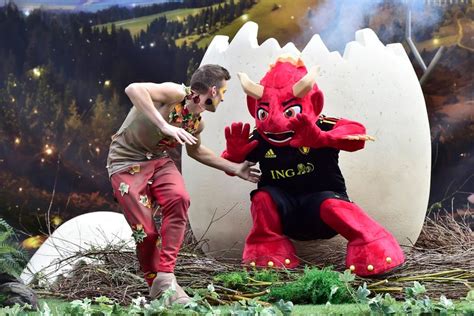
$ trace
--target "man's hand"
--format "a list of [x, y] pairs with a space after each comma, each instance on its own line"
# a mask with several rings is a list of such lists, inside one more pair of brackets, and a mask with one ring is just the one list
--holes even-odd
[[290, 142], [290, 146], [298, 148], [301, 147], [314, 147], [321, 133], [321, 129], [316, 125], [316, 122], [312, 122], [306, 114], [299, 114], [295, 117], [290, 119], [287, 127], [293, 131], [294, 131], [294, 136]]
[[225, 127], [226, 148], [224, 156], [225, 158], [235, 162], [239, 162], [244, 161], [248, 154], [258, 145], [258, 141], [256, 140], [249, 142], [250, 126], [248, 123], [244, 124], [241, 122], [237, 123], [232, 123], [231, 127]]
[[181, 128], [176, 127], [166, 123], [161, 129], [160, 129], [162, 133], [175, 139], [176, 141], [182, 145], [186, 143], [187, 144], [192, 145], [196, 144], [197, 140], [198, 139], [183, 129]]
[[257, 168], [251, 168], [257, 163], [253, 162], [245, 161], [243, 162], [238, 164], [237, 167], [235, 174], [236, 175], [241, 178], [250, 182], [256, 183], [259, 182], [260, 178], [260, 170]]

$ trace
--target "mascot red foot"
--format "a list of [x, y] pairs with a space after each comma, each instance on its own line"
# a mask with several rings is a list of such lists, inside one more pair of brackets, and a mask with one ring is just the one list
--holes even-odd
[[303, 62], [286, 56], [278, 59], [258, 85], [243, 73], [238, 74], [246, 95], [249, 113], [255, 118], [256, 127], [250, 136], [249, 124], [235, 123], [225, 129], [226, 148], [221, 156], [235, 162], [249, 161], [258, 162], [262, 173], [258, 188], [251, 193], [251, 211], [253, 226], [247, 237], [243, 253], [243, 263], [251, 265], [293, 268], [300, 264], [290, 238], [298, 240], [330, 239], [339, 233], [348, 240], [346, 262], [347, 268], [360, 276], [372, 276], [386, 273], [404, 263], [404, 254], [393, 235], [366, 214], [359, 206], [349, 199], [343, 176], [338, 165], [339, 150], [354, 151], [362, 149], [368, 140], [373, 140], [366, 132], [362, 124], [345, 119], [330, 118], [320, 114], [323, 107], [323, 94], [315, 83], [316, 69], [307, 70]]

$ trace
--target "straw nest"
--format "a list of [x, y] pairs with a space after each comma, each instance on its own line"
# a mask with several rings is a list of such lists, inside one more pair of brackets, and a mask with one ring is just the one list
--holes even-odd
[[[427, 217], [421, 234], [417, 242], [406, 255], [406, 265], [382, 279], [366, 279], [356, 278], [354, 287], [366, 282], [370, 290], [376, 293], [390, 293], [396, 297], [403, 297], [403, 288], [412, 286], [415, 280], [425, 285], [429, 297], [436, 298], [443, 294], [452, 299], [464, 297], [473, 286], [474, 278], [474, 253], [473, 242], [474, 236], [468, 222], [472, 217], [472, 211], [468, 210], [463, 218], [455, 219], [452, 213], [439, 214], [431, 218]], [[35, 288], [40, 295], [61, 297], [69, 300], [104, 296], [111, 298], [122, 304], [129, 304], [134, 297], [147, 295], [148, 288], [141, 275], [134, 250], [115, 245], [111, 245], [103, 249], [97, 249], [75, 254], [63, 262], [77, 261], [70, 274], [59, 278], [52, 284]], [[188, 231], [184, 246], [179, 256], [175, 272], [179, 283], [188, 288], [206, 288], [208, 284], [214, 283], [216, 291], [220, 294], [222, 299], [213, 303], [223, 304], [236, 300], [253, 298], [266, 292], [271, 283], [262, 283], [258, 286], [249, 287], [249, 291], [236, 291], [217, 284], [212, 278], [219, 273], [243, 270], [238, 260], [221, 258], [218, 260], [207, 257], [199, 250], [201, 245], [192, 239], [192, 234]], [[334, 253], [323, 259], [337, 271], [344, 271], [344, 250]], [[288, 273], [282, 273], [280, 281], [288, 280]], [[78, 261], [79, 258], [89, 258], [93, 261]], [[295, 270], [296, 274], [303, 270]]]

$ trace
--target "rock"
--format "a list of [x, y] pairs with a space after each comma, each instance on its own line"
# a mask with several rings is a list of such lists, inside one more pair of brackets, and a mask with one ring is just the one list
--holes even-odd
[[8, 282], [0, 285], [0, 296], [2, 299], [0, 302], [0, 307], [12, 306], [18, 303], [21, 307], [25, 304], [31, 305], [33, 309], [38, 309], [38, 304], [37, 297], [34, 291], [27, 286], [19, 282]]

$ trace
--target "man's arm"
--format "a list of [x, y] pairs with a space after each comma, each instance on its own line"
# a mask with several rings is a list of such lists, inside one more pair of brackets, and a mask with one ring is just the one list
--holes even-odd
[[184, 99], [185, 95], [184, 89], [180, 85], [169, 82], [159, 84], [153, 83], [132, 83], [126, 87], [125, 92], [135, 107], [143, 113], [165, 134], [175, 138], [178, 142], [182, 144], [185, 142], [193, 145], [196, 141], [194, 137], [183, 129], [175, 127], [169, 124], [155, 107], [153, 102], [157, 102], [166, 105], [178, 102]]
[[203, 128], [203, 122], [201, 121], [199, 128], [196, 134], [197, 140], [196, 144], [192, 145], [186, 144], [186, 149], [189, 156], [194, 159], [206, 165], [223, 171], [227, 173], [234, 174], [245, 180], [256, 183], [260, 180], [259, 171], [257, 168], [251, 168], [256, 164], [251, 162], [245, 161], [241, 163], [235, 163], [218, 156], [212, 151], [206, 147], [201, 144], [200, 133]]

